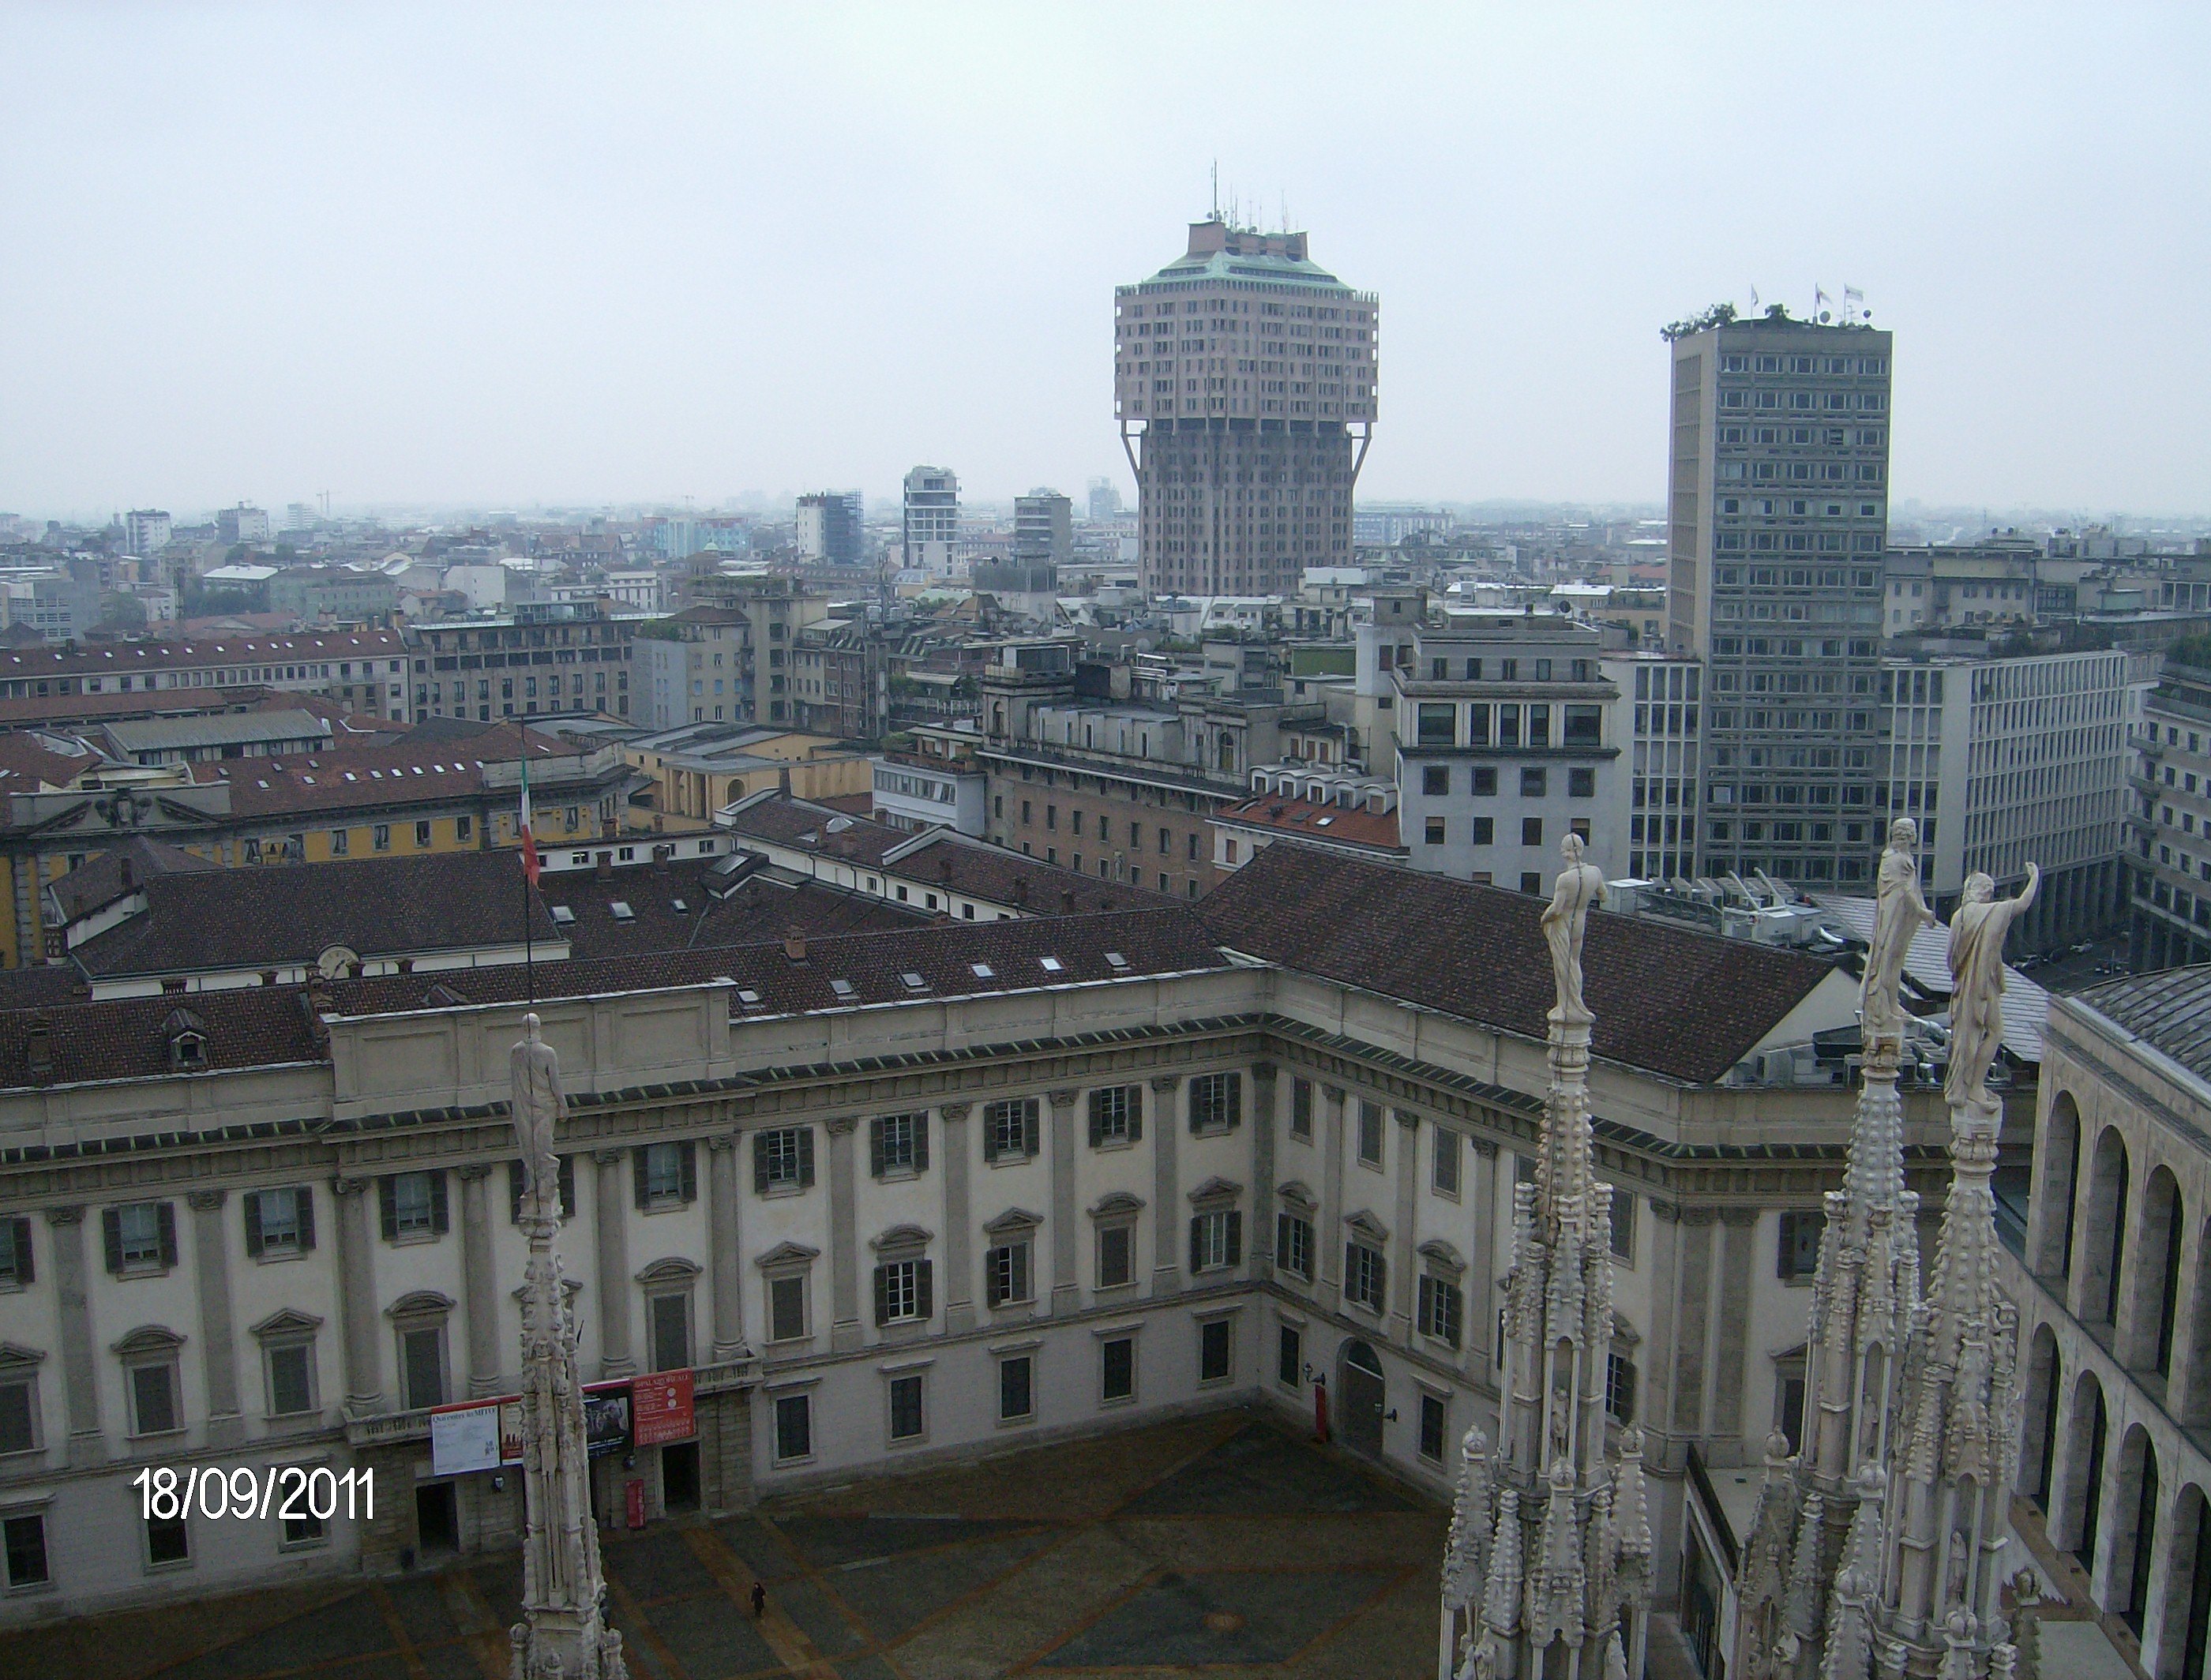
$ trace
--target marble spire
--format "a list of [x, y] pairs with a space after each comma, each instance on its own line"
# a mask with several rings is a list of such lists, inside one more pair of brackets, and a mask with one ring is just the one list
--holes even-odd
[[1584, 861], [1578, 837], [1567, 837], [1563, 869], [1541, 922], [1554, 968], [1556, 1002], [1548, 1017], [1549, 1083], [1535, 1181], [1515, 1187], [1512, 1265], [1505, 1282], [1506, 1364], [1499, 1377], [1504, 1399], [1494, 1447], [1477, 1427], [1466, 1435], [1444, 1574], [1439, 1680], [1620, 1680], [1642, 1671], [1643, 1617], [1649, 1600], [1651, 1541], [1638, 1430], [1624, 1430], [1616, 1453], [1608, 1450], [1605, 1393], [1612, 1333], [1611, 1186], [1596, 1178], [1587, 1079], [1592, 1017], [1583, 998], [1581, 952], [1589, 909], [1603, 899], [1602, 873]]
[[519, 1220], [530, 1246], [524, 1293], [522, 1414], [527, 1528], [524, 1552], [524, 1620], [512, 1627], [511, 1680], [627, 1680], [620, 1633], [609, 1627], [596, 1520], [591, 1510], [582, 1393], [576, 1357], [578, 1334], [554, 1241], [560, 1220], [554, 1129], [566, 1111], [556, 1051], [541, 1037], [539, 1018], [525, 1016], [525, 1036], [511, 1052], [512, 1113], [527, 1175]]
[[1800, 1459], [1778, 1430], [1768, 1440], [1761, 1493], [1737, 1570], [1739, 1664], [1747, 1680], [1810, 1671], [1826, 1625], [1829, 1589], [1841, 1564], [1867, 1465], [1880, 1467], [1869, 1485], [1885, 1485], [1898, 1399], [1898, 1375], [1920, 1296], [1917, 1195], [1904, 1187], [1902, 1106], [1898, 1088], [1906, 1025], [1898, 988], [1914, 935], [1936, 922], [1920, 891], [1916, 824], [1905, 818], [1892, 824], [1878, 875], [1875, 923], [1860, 988], [1863, 1074], [1841, 1188], [1829, 1193], [1808, 1312]]

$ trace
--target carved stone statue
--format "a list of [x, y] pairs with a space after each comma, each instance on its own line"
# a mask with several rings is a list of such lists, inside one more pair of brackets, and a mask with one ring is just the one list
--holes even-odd
[[1875, 922], [1862, 982], [1860, 1007], [1863, 1045], [1869, 1056], [1879, 1041], [1900, 1043], [1904, 1024], [1898, 993], [1900, 976], [1914, 936], [1922, 927], [1935, 925], [1937, 919], [1923, 897], [1918, 874], [1916, 823], [1905, 817], [1892, 823], [1879, 867]]
[[1947, 953], [1953, 981], [1949, 1061], [1945, 1085], [1946, 1100], [1954, 1106], [1992, 1107], [1985, 1078], [2002, 1037], [2001, 998], [2004, 989], [2002, 952], [2010, 924], [2033, 903], [2038, 888], [2039, 867], [2030, 862], [2026, 888], [2016, 898], [1996, 900], [1991, 877], [1978, 871], [1965, 882], [1961, 903], [1951, 920]]
[[1590, 1023], [1593, 1018], [1584, 1000], [1581, 954], [1589, 909], [1603, 902], [1605, 890], [1602, 870], [1583, 861], [1584, 845], [1579, 836], [1569, 831], [1560, 847], [1567, 865], [1556, 878], [1553, 897], [1540, 919], [1553, 964], [1557, 1002], [1550, 1013], [1553, 1019], [1566, 1023]]
[[525, 1037], [513, 1046], [510, 1056], [512, 1115], [526, 1174], [525, 1199], [541, 1194], [551, 1199], [551, 1212], [558, 1215], [558, 1171], [554, 1151], [556, 1126], [567, 1113], [556, 1050], [542, 1038], [540, 1019], [533, 1012], [524, 1016]]

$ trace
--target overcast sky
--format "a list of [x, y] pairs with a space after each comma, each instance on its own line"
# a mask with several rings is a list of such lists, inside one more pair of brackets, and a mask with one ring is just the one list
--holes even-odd
[[2206, 8], [1961, 6], [1297, 7], [1270, 5], [607, 7], [554, 15], [538, 9], [45, 4], [0, 9], [0, 510], [67, 517], [155, 504], [183, 514], [233, 500], [565, 505], [857, 486], [886, 495], [914, 462], [948, 464], [978, 499], [1125, 471], [1111, 407], [1112, 288], [1172, 261], [1208, 201], [1210, 168], [1270, 226], [1284, 201], [1321, 263], [1382, 299], [1381, 417], [1360, 497], [1655, 501], [1665, 463], [1664, 323], [1721, 299], [1810, 305], [1814, 286], [1856, 286], [1895, 335], [1893, 482], [1899, 499], [2152, 513], [2211, 511], [2211, 162]]

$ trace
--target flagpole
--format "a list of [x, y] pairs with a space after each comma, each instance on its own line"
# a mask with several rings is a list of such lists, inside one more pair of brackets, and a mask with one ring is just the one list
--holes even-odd
[[528, 730], [520, 725], [520, 802], [523, 895], [523, 924], [524, 938], [527, 1000], [532, 1006], [535, 1002], [534, 969], [534, 946], [531, 895], [536, 872], [527, 772]]

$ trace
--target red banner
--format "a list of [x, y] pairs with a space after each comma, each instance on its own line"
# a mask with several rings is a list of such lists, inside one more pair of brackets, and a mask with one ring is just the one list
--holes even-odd
[[688, 1369], [640, 1376], [633, 1380], [633, 1424], [634, 1445], [640, 1447], [688, 1440], [696, 1434], [693, 1372]]
[[646, 1520], [645, 1490], [645, 1484], [641, 1478], [631, 1478], [626, 1482], [626, 1512], [627, 1526], [633, 1530], [645, 1527]]

